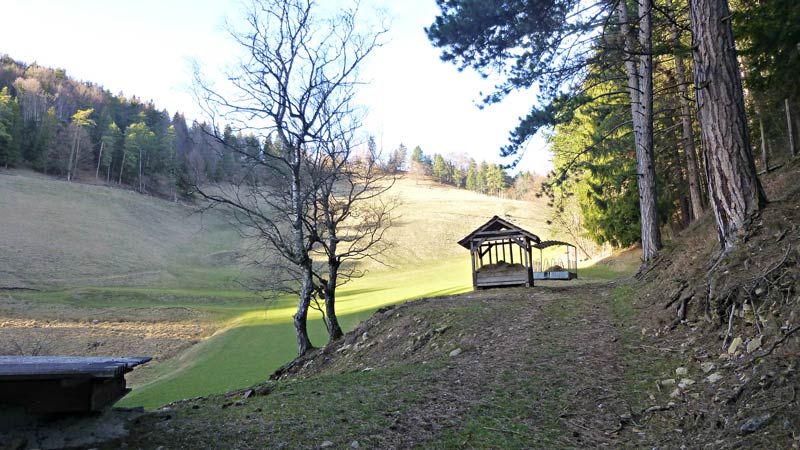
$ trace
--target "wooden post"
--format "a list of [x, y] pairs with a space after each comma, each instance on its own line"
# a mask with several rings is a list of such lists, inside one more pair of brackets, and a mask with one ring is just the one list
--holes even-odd
[[769, 172], [769, 166], [768, 161], [766, 139], [764, 130], [763, 119], [759, 118], [759, 125], [761, 141], [761, 145], [762, 161], [764, 168], [765, 173]]
[[470, 248], [471, 264], [472, 270], [473, 288], [476, 289], [477, 287], [477, 274], [476, 269], [475, 250], [474, 241], [470, 241]]
[[787, 122], [787, 127], [789, 142], [789, 147], [791, 156], [794, 157], [796, 156], [796, 152], [794, 140], [790, 109], [789, 102], [788, 98], [785, 98], [785, 106]]
[[514, 259], [513, 244], [511, 240], [509, 240], [508, 243], [509, 246], [510, 262], [513, 266], [514, 263]]
[[503, 261], [506, 262], [506, 242], [504, 239], [501, 243], [502, 251]]

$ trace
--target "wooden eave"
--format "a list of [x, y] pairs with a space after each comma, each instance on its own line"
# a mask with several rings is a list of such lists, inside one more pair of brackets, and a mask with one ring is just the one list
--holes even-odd
[[510, 222], [495, 215], [487, 222], [459, 241], [458, 244], [467, 249], [471, 248], [471, 241], [478, 239], [490, 240], [497, 239], [502, 239], [520, 236], [527, 238], [537, 244], [541, 241], [539, 237], [517, 226]]

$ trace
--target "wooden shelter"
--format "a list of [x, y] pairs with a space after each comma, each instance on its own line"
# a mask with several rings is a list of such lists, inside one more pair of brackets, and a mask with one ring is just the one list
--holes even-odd
[[[571, 280], [577, 278], [577, 250], [574, 245], [566, 242], [553, 240], [543, 241], [536, 235], [513, 224], [496, 216], [457, 243], [471, 252], [473, 287], [477, 289], [507, 286], [533, 286], [535, 280]], [[556, 246], [566, 247], [566, 253], [548, 259], [544, 259], [544, 250]], [[537, 259], [534, 254], [535, 249], [540, 251]]]
[[93, 357], [20, 356], [0, 356], [0, 408], [7, 406], [23, 407], [26, 412], [40, 414], [97, 412], [117, 401], [130, 391], [126, 386], [124, 375], [136, 366], [151, 361], [150, 357], [118, 358]]
[[473, 285], [476, 289], [505, 286], [533, 286], [534, 281], [532, 252], [535, 245], [542, 241], [539, 237], [495, 215], [494, 217], [457, 243], [470, 251], [472, 267]]

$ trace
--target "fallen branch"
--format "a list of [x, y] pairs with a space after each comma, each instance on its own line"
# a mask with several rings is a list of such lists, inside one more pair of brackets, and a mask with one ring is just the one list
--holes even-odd
[[729, 318], [728, 325], [725, 337], [723, 340], [722, 350], [723, 349], [724, 351], [727, 345], [727, 341], [731, 334], [732, 325], [736, 307], [735, 303], [731, 303], [731, 312]]
[[777, 347], [788, 339], [788, 338], [799, 330], [800, 330], [800, 326], [796, 326], [785, 333], [784, 336], [774, 342], [767, 351], [760, 355], [756, 355], [753, 359], [754, 360], [763, 358], [771, 354]]
[[[683, 297], [685, 296], [684, 294], [684, 290], [688, 287], [688, 283], [683, 283], [677, 290], [677, 292], [673, 295], [671, 300], [666, 304], [665, 303], [664, 309], [668, 309], [670, 307], [677, 301], [682, 301]], [[688, 294], [691, 295], [693, 294]]]

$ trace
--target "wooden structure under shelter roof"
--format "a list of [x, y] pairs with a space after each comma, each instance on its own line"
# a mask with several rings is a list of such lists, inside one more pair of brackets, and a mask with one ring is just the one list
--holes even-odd
[[[543, 241], [536, 235], [515, 225], [505, 219], [495, 216], [486, 223], [459, 241], [458, 244], [470, 251], [472, 268], [473, 287], [477, 289], [508, 286], [533, 286], [536, 279], [559, 280], [568, 280], [577, 278], [577, 255], [572, 244], [560, 241]], [[559, 245], [567, 247], [566, 262], [559, 258], [544, 260], [541, 252], [546, 248]], [[534, 259], [533, 250], [539, 249], [539, 258]]]

